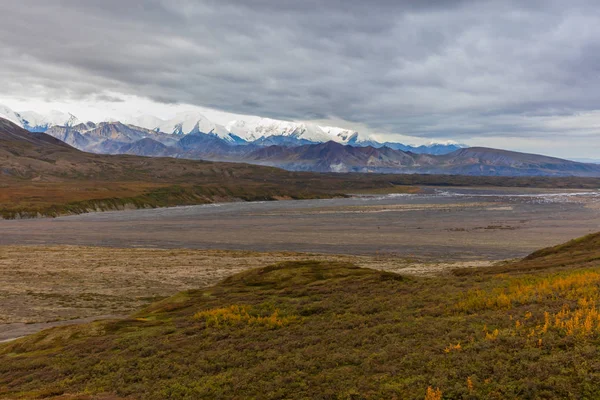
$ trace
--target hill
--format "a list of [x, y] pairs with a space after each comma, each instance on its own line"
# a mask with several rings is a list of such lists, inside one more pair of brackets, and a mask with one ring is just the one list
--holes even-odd
[[499, 265], [492, 268], [477, 270], [461, 269], [453, 272], [458, 276], [470, 275], [477, 274], [494, 274], [538, 271], [552, 269], [569, 269], [575, 267], [595, 267], [599, 265], [600, 261], [600, 233], [594, 233], [559, 245], [546, 248], [536, 251], [523, 259], [516, 262], [511, 262]]
[[480, 147], [471, 147], [473, 148], [460, 149], [451, 153], [436, 157], [438, 168], [444, 169], [451, 173], [474, 175], [495, 175], [528, 176], [542, 175], [555, 176], [565, 175], [582, 176], [598, 176], [600, 170], [597, 165], [576, 162], [568, 160], [540, 155]]
[[539, 155], [479, 147], [460, 149], [448, 154], [437, 155], [407, 152], [386, 147], [356, 147], [343, 145], [333, 142], [292, 147], [273, 146], [257, 150], [246, 155], [242, 160], [263, 165], [275, 166], [289, 170], [328, 172], [364, 172], [399, 173], [453, 174], [475, 176], [586, 176], [593, 177], [600, 176], [600, 165], [588, 164]]
[[121, 154], [144, 156], [151, 154], [156, 157], [167, 157], [176, 155], [176, 151], [160, 142], [155, 140], [151, 138], [144, 138], [139, 140], [132, 143], [121, 145], [117, 151]]
[[519, 267], [533, 258], [545, 257], [545, 263], [572, 253], [595, 254], [598, 234], [518, 261], [502, 275], [441, 276], [432, 278], [409, 277], [357, 267], [343, 262], [298, 261], [272, 265], [234, 275], [214, 287], [184, 292], [153, 304], [127, 319], [52, 329], [0, 346], [0, 398], [67, 398], [78, 395], [82, 398], [217, 399], [258, 397], [265, 398], [391, 398], [414, 399], [466, 398], [506, 399], [537, 398], [598, 398], [600, 391], [596, 362], [600, 339], [600, 313], [598, 309], [600, 268], [580, 259], [535, 272], [525, 272]]
[[266, 165], [278, 166], [284, 169], [291, 170], [326, 172], [380, 172], [405, 170], [415, 165], [418, 157], [414, 157], [407, 153], [385, 147], [379, 148], [369, 147], [356, 147], [344, 145], [331, 141], [326, 143], [293, 147], [272, 146], [254, 151], [246, 156], [244, 160]]
[[16, 125], [5, 119], [0, 118], [0, 142], [3, 144], [1, 149], [5, 154], [11, 150], [15, 151], [19, 154], [18, 150], [27, 150], [35, 147], [42, 151], [47, 148], [48, 151], [54, 151], [67, 149], [71, 149], [71, 146], [69, 146], [62, 141], [42, 133], [31, 133], [20, 128]]

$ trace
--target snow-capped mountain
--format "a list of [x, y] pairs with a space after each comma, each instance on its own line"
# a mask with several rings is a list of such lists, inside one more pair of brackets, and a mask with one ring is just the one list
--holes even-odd
[[369, 146], [379, 148], [385, 145], [375, 140], [371, 137], [354, 130], [352, 130], [336, 127], [321, 127], [324, 131], [335, 137], [336, 142], [357, 147], [365, 147]]
[[337, 127], [325, 127], [310, 123], [276, 120], [268, 118], [255, 118], [244, 120], [239, 119], [229, 122], [225, 127], [231, 132], [249, 141], [253, 141], [278, 136], [316, 143], [323, 143], [329, 141], [333, 141], [344, 144], [354, 144], [362, 141], [367, 142], [369, 138], [355, 131]]
[[303, 122], [297, 122], [277, 120], [268, 118], [251, 118], [247, 120], [233, 120], [225, 126], [229, 131], [248, 141], [252, 141], [263, 138], [268, 138], [272, 136], [280, 136], [317, 143], [335, 140], [334, 136], [324, 131], [322, 128], [315, 124]]
[[132, 117], [129, 121], [123, 121], [137, 126], [156, 131], [160, 131], [161, 125], [165, 123], [165, 121], [155, 116], [149, 115], [141, 115], [136, 117]]
[[0, 104], [0, 116], [13, 122], [23, 128], [33, 132], [44, 132], [53, 126], [72, 126], [82, 123], [73, 114], [60, 112], [61, 111], [52, 111], [44, 115], [34, 111], [28, 111], [16, 112], [6, 106]]
[[15, 112], [8, 107], [0, 105], [0, 117], [8, 119], [29, 131], [38, 132], [45, 132], [54, 127], [77, 127], [77, 131], [81, 133], [93, 129], [102, 122], [119, 122], [165, 134], [178, 136], [203, 133], [217, 137], [232, 145], [244, 145], [251, 143], [261, 147], [275, 145], [290, 147], [333, 141], [345, 145], [360, 147], [370, 146], [376, 148], [388, 147], [397, 150], [429, 154], [446, 154], [466, 146], [452, 142], [444, 143], [437, 142], [419, 146], [413, 146], [395, 142], [379, 142], [369, 135], [354, 130], [331, 126], [321, 126], [311, 122], [279, 120], [254, 116], [244, 116], [222, 113], [218, 115], [207, 110], [211, 118], [198, 111], [189, 111], [180, 113], [169, 119], [162, 119], [152, 115], [140, 115], [107, 121], [98, 121], [83, 123], [72, 114], [55, 111], [45, 114], [33, 111]]
[[242, 139], [249, 142], [273, 136], [281, 136], [316, 143], [325, 142], [338, 139], [333, 135], [327, 132], [317, 125], [312, 123], [277, 120], [268, 118], [252, 117], [242, 120], [233, 120], [224, 125], [218, 124], [211, 121], [202, 114], [195, 112], [185, 112], [177, 115], [171, 119], [165, 121], [151, 116], [143, 116], [131, 119], [128, 123], [148, 129], [179, 135], [198, 133], [212, 134], [229, 142], [238, 142]]
[[52, 126], [73, 126], [82, 122], [71, 113], [65, 113], [54, 110], [47, 114], [43, 115], [34, 111], [26, 111], [18, 113], [23, 127], [28, 130], [34, 132], [44, 132]]
[[22, 123], [21, 122], [20, 116], [11, 109], [8, 107], [0, 104], [0, 118], [3, 118], [8, 120], [22, 127], [23, 127]]
[[239, 137], [234, 135], [222, 125], [214, 123], [200, 113], [194, 112], [187, 112], [178, 114], [174, 117], [168, 120], [163, 120], [156, 117], [145, 115], [127, 120], [130, 124], [155, 131], [177, 135], [184, 135], [198, 133], [202, 133], [211, 134], [227, 141], [231, 143], [235, 143], [239, 141]]

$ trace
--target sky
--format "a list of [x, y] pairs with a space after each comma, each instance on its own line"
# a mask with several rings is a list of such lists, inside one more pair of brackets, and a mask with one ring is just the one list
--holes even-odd
[[0, 15], [0, 102], [18, 111], [29, 110], [44, 112], [53, 109], [70, 112], [82, 119], [113, 118], [132, 113], [146, 113], [165, 118], [185, 109], [214, 110], [215, 115], [245, 114], [281, 119], [310, 121], [360, 130], [383, 140], [424, 142], [436, 139], [574, 158], [600, 158], [600, 5], [597, 1], [511, 0], [488, 1], [452, 0], [409, 1], [395, 0], [126, 0], [3, 0]]

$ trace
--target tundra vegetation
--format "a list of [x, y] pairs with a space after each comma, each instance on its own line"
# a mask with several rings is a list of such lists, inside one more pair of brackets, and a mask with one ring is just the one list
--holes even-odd
[[[479, 177], [431, 175], [334, 174], [324, 174], [300, 172], [289, 172], [267, 167], [182, 160], [162, 159], [166, 170], [163, 177], [158, 177], [152, 173], [144, 174], [129, 173], [125, 176], [111, 175], [89, 179], [67, 179], [63, 181], [35, 181], [30, 178], [4, 181], [0, 175], [0, 218], [11, 219], [17, 218], [50, 217], [99, 211], [193, 205], [232, 201], [255, 201], [297, 199], [313, 199], [343, 197], [359, 194], [419, 193], [421, 186], [438, 187], [505, 187], [563, 189], [597, 189], [600, 185], [600, 178], [502, 177]], [[187, 164], [198, 171], [181, 174], [178, 163]], [[160, 159], [151, 159], [156, 168], [161, 168]]]
[[408, 276], [362, 268], [345, 261], [290, 261], [238, 273], [207, 289], [186, 291], [153, 304], [126, 319], [55, 328], [0, 346], [0, 396], [6, 398], [144, 398], [157, 399], [234, 398], [433, 399], [600, 398], [600, 349], [599, 287], [600, 234], [594, 234], [551, 248], [541, 250], [523, 259], [488, 268], [457, 270], [451, 275], [432, 277]]

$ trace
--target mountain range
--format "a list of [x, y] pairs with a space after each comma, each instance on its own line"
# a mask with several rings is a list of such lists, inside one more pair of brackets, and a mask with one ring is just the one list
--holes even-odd
[[[481, 176], [600, 176], [600, 165], [581, 163], [545, 156], [478, 147], [460, 149], [448, 154], [440, 155], [420, 154], [384, 147], [356, 147], [331, 141], [323, 143], [292, 146], [273, 145], [264, 147], [253, 143], [242, 145], [231, 143], [215, 135], [200, 132], [183, 135], [166, 134], [117, 122], [107, 122], [98, 124], [90, 123], [71, 126], [51, 127], [44, 136], [54, 138], [55, 142], [97, 153], [176, 158], [201, 160], [238, 162], [277, 167], [292, 171], [335, 172], [447, 174]], [[29, 133], [33, 136], [41, 133]]]
[[359, 147], [346, 146], [333, 142], [328, 142], [322, 144], [293, 147], [272, 146], [249, 153], [241, 160], [262, 165], [276, 166], [287, 170], [329, 172], [415, 173], [424, 174], [444, 174], [482, 176], [600, 176], [600, 165], [580, 163], [551, 157], [480, 147], [475, 147], [460, 149], [448, 154], [439, 155], [419, 154], [389, 148]]
[[[128, 155], [108, 155], [83, 152], [45, 133], [28, 131], [8, 120], [0, 118], [0, 214], [0, 218], [21, 218], [41, 216], [54, 216], [94, 211], [201, 204], [229, 201], [259, 201], [285, 199], [327, 198], [343, 196], [352, 191], [378, 190], [411, 184], [397, 179], [410, 176], [402, 175], [393, 180], [388, 175], [370, 176], [362, 174], [344, 175], [286, 171], [281, 169], [242, 163], [223, 163], [162, 157], [143, 157]], [[132, 151], [150, 139], [145, 138], [131, 144]], [[165, 150], [159, 142], [151, 141], [159, 148]]]
[[[96, 125], [120, 122], [141, 133], [132, 136], [151, 137], [149, 131], [166, 134], [174, 137], [191, 134], [204, 133], [217, 137], [230, 144], [241, 145], [254, 144], [258, 146], [280, 145], [287, 147], [323, 143], [330, 141], [357, 147], [388, 147], [399, 150], [428, 154], [445, 154], [467, 146], [451, 142], [441, 143], [433, 142], [428, 145], [414, 146], [393, 142], [379, 142], [370, 136], [351, 130], [335, 127], [327, 127], [305, 122], [296, 122], [249, 116], [239, 119], [230, 120], [224, 124], [215, 123], [199, 112], [193, 111], [180, 113], [167, 120], [150, 115], [134, 116], [118, 120], [110, 119], [103, 121], [83, 122], [72, 114], [55, 111], [45, 115], [32, 111], [16, 112], [5, 106], [0, 105], [0, 116], [32, 132], [56, 132], [75, 131], [93, 136], [96, 132], [90, 132]], [[87, 149], [80, 140], [75, 147], [94, 152], [103, 152], [93, 149]], [[121, 143], [131, 143], [129, 139]]]
[[237, 162], [276, 167], [291, 171], [332, 172], [448, 174], [482, 176], [600, 176], [600, 165], [570, 161], [557, 158], [481, 147], [468, 148], [453, 144], [440, 144], [418, 148], [403, 145], [399, 143], [381, 143], [362, 137], [359, 133], [331, 127], [321, 127], [313, 124], [282, 121], [253, 117], [246, 121], [235, 120], [225, 126], [214, 123], [201, 115], [193, 113], [182, 114], [168, 121], [148, 116], [135, 119], [135, 124], [116, 121], [82, 122], [72, 115], [56, 113], [45, 117], [35, 113], [16, 113], [3, 106], [0, 111], [7, 119], [22, 127], [27, 126], [33, 132], [42, 132], [85, 152], [103, 154], [120, 154], [155, 157], [165, 157], [198, 160]]

